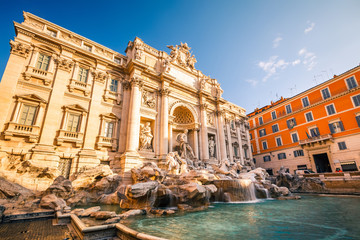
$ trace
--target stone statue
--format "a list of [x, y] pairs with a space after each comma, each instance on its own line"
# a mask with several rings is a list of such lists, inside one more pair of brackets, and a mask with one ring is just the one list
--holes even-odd
[[180, 162], [180, 173], [178, 174], [182, 175], [180, 174], [188, 173], [188, 165], [187, 161], [179, 156], [177, 152], [173, 152], [175, 153], [175, 159], [179, 161], [177, 162]]
[[150, 149], [152, 148], [151, 143], [153, 136], [151, 132], [150, 122], [146, 122], [144, 126], [143, 124], [141, 127], [140, 134], [140, 149]]
[[167, 154], [166, 159], [166, 165], [168, 166], [168, 170], [170, 173], [178, 175], [179, 173], [180, 165], [177, 161], [176, 159], [175, 161], [175, 153], [173, 152], [171, 152]]
[[215, 157], [215, 143], [214, 138], [215, 137], [211, 136], [208, 143], [209, 149], [209, 153], [210, 157]]
[[150, 94], [150, 92], [144, 90], [142, 95], [143, 99], [143, 105], [144, 105], [150, 108], [155, 108], [156, 102], [155, 97]]
[[187, 135], [188, 131], [186, 128], [183, 133], [178, 134], [177, 139], [177, 140], [180, 144], [180, 155], [182, 158], [189, 159], [187, 158], [194, 159], [195, 157], [195, 155], [192, 149], [187, 140]]

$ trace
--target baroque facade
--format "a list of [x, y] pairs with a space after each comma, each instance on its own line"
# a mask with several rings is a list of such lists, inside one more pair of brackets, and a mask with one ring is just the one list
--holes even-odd
[[278, 101], [248, 114], [250, 124], [251, 144], [256, 166], [265, 168], [270, 174], [274, 174], [283, 166], [291, 172], [308, 169], [318, 173], [344, 171], [359, 171], [360, 163], [360, 65], [340, 75], [336, 75], [331, 79], [288, 99], [282, 98]]
[[193, 160], [206, 165], [227, 159], [231, 162], [239, 161], [244, 165], [249, 164], [251, 159], [249, 129], [244, 109], [223, 99], [222, 95], [223, 91], [216, 79], [210, 78], [195, 68], [196, 60], [186, 43], [174, 46], [168, 46], [171, 54], [157, 50], [146, 44], [139, 38], [129, 42], [124, 55], [29, 13], [24, 12], [24, 23], [15, 23], [16, 38], [10, 41], [11, 49], [10, 56], [0, 84], [0, 102], [1, 152], [36, 162], [41, 165], [58, 168], [64, 176], [77, 172], [82, 166], [93, 166], [101, 163], [108, 164], [117, 173], [127, 173], [132, 168], [146, 161], [162, 162], [169, 152], [190, 149], [193, 154]]

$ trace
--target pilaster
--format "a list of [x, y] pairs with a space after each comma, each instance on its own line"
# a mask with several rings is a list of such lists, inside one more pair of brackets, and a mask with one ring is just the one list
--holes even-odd
[[162, 105], [161, 103], [161, 116], [160, 135], [160, 156], [161, 158], [165, 158], [168, 152], [168, 145], [169, 139], [168, 141], [169, 136], [168, 131], [168, 117], [169, 119], [168, 110], [168, 99], [170, 92], [169, 88], [163, 87], [160, 91]]
[[207, 104], [203, 103], [205, 104], [201, 104], [200, 107], [201, 115], [200, 113], [201, 121], [200, 135], [201, 143], [202, 143], [200, 146], [200, 154], [203, 162], [208, 162], [209, 160], [209, 148], [208, 141], [207, 122], [207, 115], [206, 111], [207, 107]]
[[219, 110], [215, 113], [217, 114], [218, 122], [217, 120], [218, 126], [217, 131], [219, 136], [220, 154], [220, 160], [222, 161], [227, 159], [226, 147], [224, 131], [223, 125], [224, 127], [224, 122], [223, 118], [224, 112], [221, 110]]

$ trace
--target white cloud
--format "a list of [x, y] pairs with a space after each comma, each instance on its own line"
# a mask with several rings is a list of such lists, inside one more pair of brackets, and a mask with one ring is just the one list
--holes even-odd
[[264, 70], [267, 74], [262, 80], [264, 82], [266, 82], [272, 75], [276, 74], [276, 73], [278, 69], [284, 69], [291, 63], [284, 61], [286, 60], [280, 59], [278, 61], [278, 56], [272, 56], [268, 61], [264, 62], [265, 61], [260, 61], [258, 64], [259, 67]]
[[278, 37], [274, 39], [273, 42], [273, 48], [277, 48], [279, 45], [281, 40], [283, 40], [283, 38], [279, 37]]
[[315, 26], [315, 23], [312, 22], [312, 24], [309, 20], [308, 22], [309, 26], [304, 30], [305, 35], [306, 34], [313, 30]]
[[258, 81], [256, 80], [251, 79], [247, 79], [246, 82], [250, 83], [254, 88], [258, 83]]
[[302, 62], [306, 67], [308, 71], [312, 70], [313, 67], [317, 64], [316, 59], [317, 58], [315, 54], [311, 52], [309, 52], [306, 48], [302, 48], [298, 53], [302, 58]]

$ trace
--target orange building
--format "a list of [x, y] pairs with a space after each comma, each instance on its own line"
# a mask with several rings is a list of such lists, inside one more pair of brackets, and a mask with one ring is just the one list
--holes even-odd
[[305, 91], [291, 98], [282, 98], [278, 101], [248, 114], [250, 126], [251, 146], [256, 166], [265, 168], [271, 174], [276, 174], [282, 165], [292, 173], [298, 170], [308, 169], [318, 173], [342, 171], [358, 171], [360, 164], [360, 65], [344, 73]]

